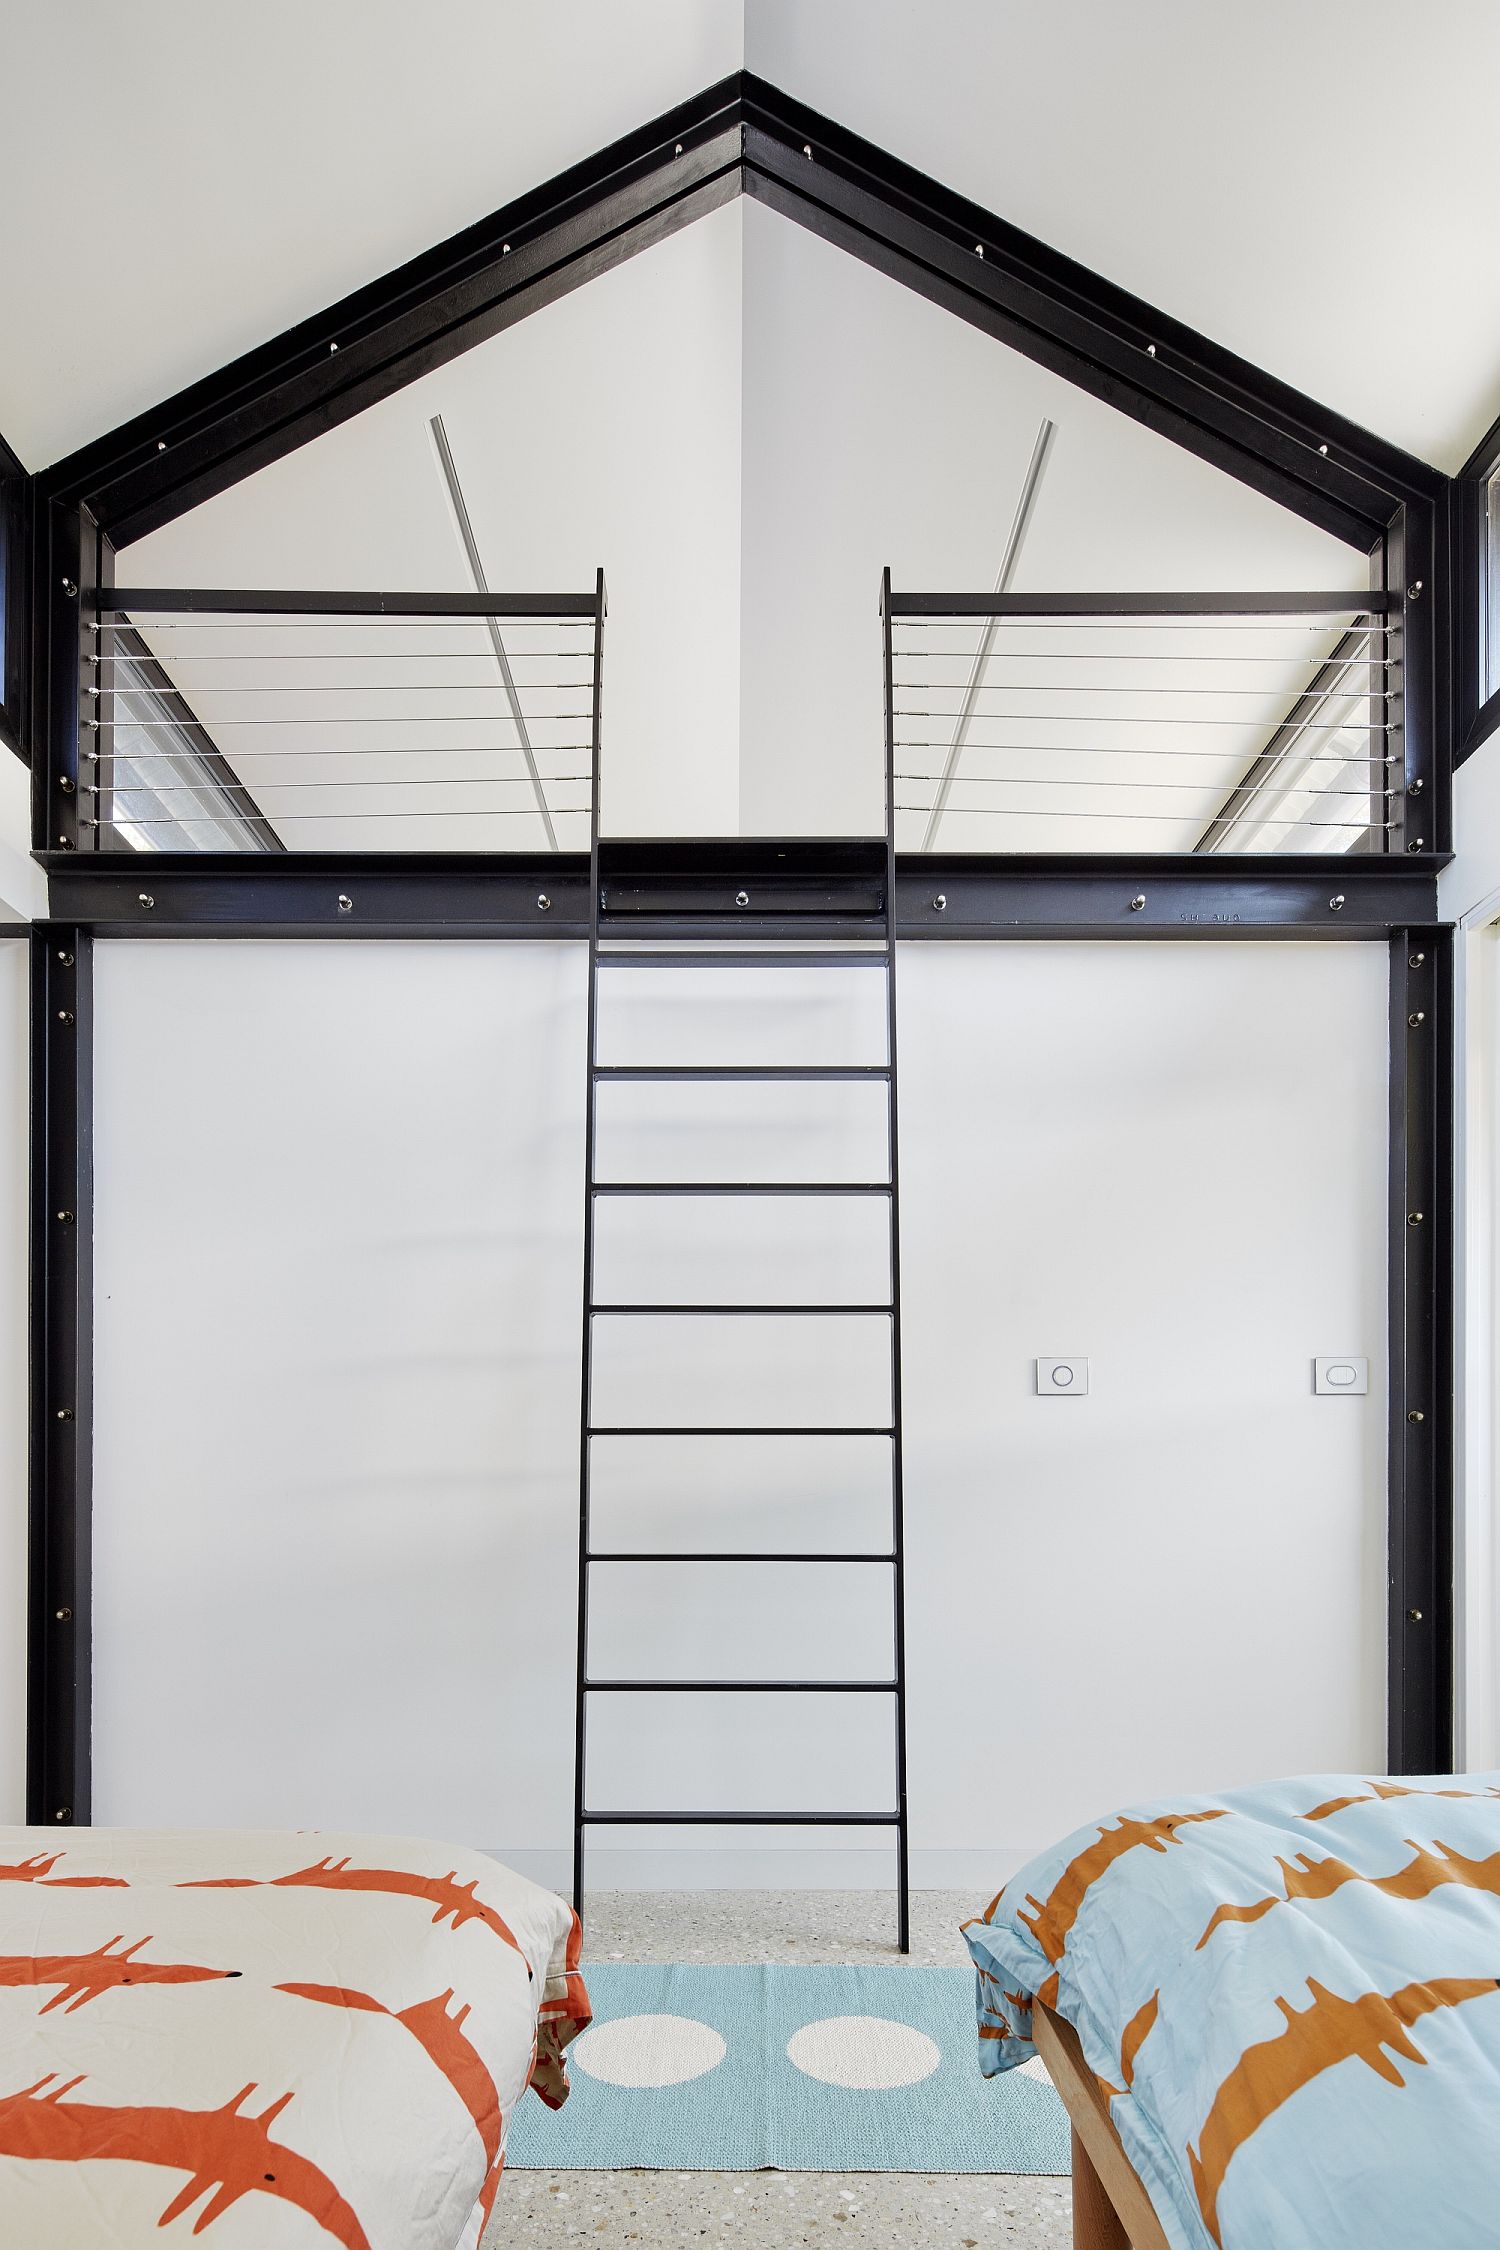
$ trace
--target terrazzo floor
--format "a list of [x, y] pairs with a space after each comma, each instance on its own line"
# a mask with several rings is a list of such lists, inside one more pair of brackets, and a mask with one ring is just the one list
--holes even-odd
[[[725, 2242], [740, 2250], [797, 2250], [833, 2245], [843, 2250], [1070, 2250], [1071, 2202], [1068, 2181], [1049, 2177], [868, 2174], [545, 2173], [517, 2171], [505, 2178], [481, 2250], [555, 2250], [584, 2243], [658, 2250], [684, 2243]], [[588, 1901], [586, 1960], [610, 1961], [735, 1963], [775, 1961], [898, 1963], [892, 1903], [884, 1892], [714, 1892], [597, 1893]], [[957, 1925], [985, 1904], [968, 1892], [913, 1893], [911, 1963], [964, 1964], [968, 1959]]]

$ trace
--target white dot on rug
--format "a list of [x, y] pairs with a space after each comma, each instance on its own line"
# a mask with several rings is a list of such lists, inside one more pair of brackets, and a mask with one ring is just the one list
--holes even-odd
[[806, 2075], [825, 2083], [855, 2090], [884, 2090], [915, 2084], [931, 2076], [941, 2065], [941, 2052], [935, 2043], [922, 2032], [899, 2022], [871, 2017], [840, 2017], [816, 2021], [799, 2029], [788, 2042], [786, 2051], [793, 2064]]
[[1050, 2074], [1044, 2061], [1037, 2055], [1016, 2066], [1020, 2074], [1038, 2080], [1047, 2085], [1051, 2084]]
[[649, 2014], [614, 2019], [593, 2025], [569, 2050], [569, 2059], [587, 2075], [602, 2082], [623, 2087], [646, 2088], [675, 2085], [706, 2075], [723, 2060], [728, 2049], [721, 2035], [700, 2021], [669, 2014]]

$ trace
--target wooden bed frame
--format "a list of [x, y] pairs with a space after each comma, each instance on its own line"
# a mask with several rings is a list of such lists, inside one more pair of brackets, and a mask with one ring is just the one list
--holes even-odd
[[1139, 2175], [1131, 2165], [1112, 2121], [1107, 2100], [1084, 2059], [1074, 2027], [1038, 2001], [1032, 2010], [1032, 2037], [1069, 2115], [1072, 2128], [1073, 2250], [1171, 2250]]

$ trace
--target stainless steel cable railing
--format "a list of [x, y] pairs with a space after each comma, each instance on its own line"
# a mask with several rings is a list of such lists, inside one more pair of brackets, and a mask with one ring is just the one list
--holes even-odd
[[986, 851], [1341, 852], [1387, 849], [1402, 782], [1400, 644], [1388, 603], [1382, 595], [1234, 594], [891, 595], [889, 600], [888, 724], [901, 848]]
[[523, 596], [114, 589], [99, 592], [85, 621], [80, 752], [83, 835], [96, 851], [586, 850], [597, 787], [603, 576], [591, 594]]

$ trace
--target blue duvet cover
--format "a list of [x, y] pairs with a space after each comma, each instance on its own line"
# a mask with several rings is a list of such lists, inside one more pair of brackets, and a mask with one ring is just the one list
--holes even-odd
[[1500, 1774], [1402, 1779], [1318, 1776], [1131, 1809], [1074, 1834], [1020, 1872], [965, 1934], [977, 1968], [981, 2065], [993, 2075], [1029, 2058], [1032, 2002], [1039, 1997], [1074, 2025], [1125, 2148], [1177, 2250], [1492, 2250], [1500, 2243]]

